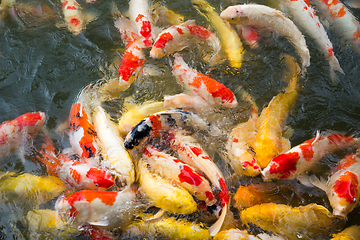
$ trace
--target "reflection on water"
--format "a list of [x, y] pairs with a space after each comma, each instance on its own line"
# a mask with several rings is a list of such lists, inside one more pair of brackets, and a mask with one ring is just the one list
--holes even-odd
[[[78, 1], [86, 10], [96, 13], [98, 18], [87, 25], [86, 31], [75, 37], [65, 27], [61, 27], [60, 1], [40, 1], [52, 9], [60, 20], [55, 24], [51, 21], [40, 26], [30, 27], [22, 26], [8, 16], [2, 21], [0, 30], [0, 122], [11, 119], [29, 111], [44, 111], [48, 117], [47, 128], [52, 131], [67, 119], [72, 102], [82, 87], [89, 83], [114, 74], [109, 66], [118, 64], [124, 46], [117, 31], [114, 26], [111, 14], [111, 1], [98, 0], [96, 4], [86, 4], [85, 0]], [[350, 47], [343, 45], [336, 34], [329, 31], [329, 36], [333, 43], [335, 53], [346, 75], [337, 74], [340, 80], [338, 85], [334, 86], [329, 79], [327, 62], [309, 37], [306, 37], [311, 56], [311, 65], [308, 69], [307, 80], [287, 123], [296, 131], [290, 141], [295, 145], [313, 137], [317, 130], [332, 130], [359, 135], [360, 125], [360, 55], [355, 53]], [[209, 70], [208, 66], [198, 59], [196, 49], [184, 51], [184, 59], [201, 72], [207, 72], [214, 78], [219, 80], [236, 93], [240, 86], [251, 94], [261, 109], [275, 95], [285, 87], [281, 80], [282, 76], [282, 67], [278, 57], [285, 51], [293, 54], [294, 50], [291, 45], [281, 39], [270, 41], [264, 39], [261, 43], [259, 49], [255, 50], [246, 47], [245, 61], [241, 69], [235, 70], [223, 65]], [[148, 58], [148, 64], [156, 69], [157, 75], [142, 76], [123, 96], [133, 95], [136, 101], [161, 100], [164, 94], [173, 94], [181, 91], [171, 74], [167, 58], [156, 60]], [[30, 205], [20, 206], [15, 202], [0, 203], [0, 239], [28, 239], [26, 228], [22, 221], [24, 214], [31, 209]], [[246, 117], [248, 106], [240, 106], [236, 109], [223, 111], [208, 117], [223, 126], [229, 131], [234, 124]], [[43, 173], [39, 166], [28, 160], [24, 166], [15, 154], [1, 162], [1, 171], [29, 172], [38, 175]], [[166, 6], [189, 19], [196, 19], [198, 24], [209, 27], [205, 19], [198, 14], [189, 1], [168, 1]], [[219, 12], [228, 6], [245, 2], [232, 0], [214, 1], [209, 1]], [[358, 223], [360, 209], [359, 205], [349, 216], [348, 226]], [[220, 148], [226, 137], [219, 142], [208, 139], [204, 139], [212, 149]], [[121, 114], [113, 110], [121, 104], [121, 98], [108, 105], [114, 116]], [[126, 12], [128, 1], [120, 0], [116, 3], [121, 12]], [[65, 149], [69, 144], [66, 138], [56, 136]], [[55, 202], [50, 202], [40, 206], [51, 208]], [[360, 18], [360, 11], [355, 11], [356, 15]], [[228, 168], [219, 160], [220, 166]], [[260, 0], [256, 3], [267, 3]], [[233, 186], [239, 186], [237, 181]], [[239, 182], [249, 181], [243, 179]]]

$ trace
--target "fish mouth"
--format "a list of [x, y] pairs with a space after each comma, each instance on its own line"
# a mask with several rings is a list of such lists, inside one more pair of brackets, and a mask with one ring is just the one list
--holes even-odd
[[343, 207], [341, 208], [334, 208], [333, 213], [333, 215], [339, 218], [344, 219], [347, 217], [347, 212], [345, 208]]

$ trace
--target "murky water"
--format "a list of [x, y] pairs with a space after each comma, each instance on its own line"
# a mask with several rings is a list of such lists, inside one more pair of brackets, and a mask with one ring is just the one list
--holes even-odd
[[[112, 66], [117, 67], [124, 47], [119, 34], [113, 24], [113, 19], [110, 13], [112, 5], [111, 1], [98, 0], [96, 4], [88, 4], [83, 0], [78, 1], [87, 11], [94, 13], [98, 16], [96, 20], [88, 24], [86, 30], [78, 36], [74, 36], [61, 24], [60, 1], [39, 1], [39, 3], [47, 5], [56, 13], [57, 23], [45, 22], [40, 26], [30, 27], [23, 27], [7, 16], [0, 25], [0, 122], [14, 118], [26, 112], [37, 111], [44, 111], [48, 118], [46, 126], [51, 132], [68, 118], [70, 108], [75, 97], [86, 84], [115, 75]], [[317, 130], [325, 131], [330, 130], [343, 132], [359, 136], [360, 128], [360, 55], [354, 52], [349, 46], [345, 46], [334, 32], [329, 32], [329, 36], [333, 43], [335, 53], [346, 75], [338, 74], [340, 81], [335, 87], [329, 78], [327, 62], [310, 38], [306, 37], [311, 56], [311, 65], [308, 69], [307, 80], [287, 122], [295, 131], [291, 140], [292, 146], [312, 138]], [[263, 41], [259, 49], [255, 50], [246, 47], [245, 60], [240, 70], [232, 69], [224, 65], [211, 69], [197, 57], [196, 49], [184, 51], [184, 56], [190, 65], [220, 81], [236, 93], [240, 86], [251, 94], [260, 108], [287, 85], [282, 82], [282, 67], [278, 57], [285, 51], [295, 56], [293, 47], [282, 39], [277, 39], [273, 41]], [[148, 64], [156, 68], [157, 76], [142, 76], [127, 92], [123, 93], [123, 97], [133, 95], [137, 101], [154, 100], [161, 100], [164, 94], [173, 94], [181, 91], [171, 75], [167, 57], [157, 60], [148, 58]], [[18, 205], [15, 201], [0, 205], [0, 239], [29, 239], [23, 220], [23, 214], [30, 209], [32, 205]], [[23, 165], [15, 154], [1, 162], [1, 171], [29, 172], [38, 175], [42, 175], [42, 170], [30, 160]], [[206, 19], [199, 15], [189, 1], [167, 1], [168, 8], [185, 16], [185, 19], [197, 19], [197, 24], [208, 27]], [[233, 110], [222, 110], [216, 116], [226, 116], [216, 119], [217, 123], [229, 130], [238, 121], [245, 119], [247, 107], [241, 106]], [[214, 1], [210, 2], [219, 12], [228, 6], [246, 2], [232, 0]], [[349, 216], [348, 225], [359, 224], [360, 207], [358, 206]], [[121, 96], [119, 99], [109, 104], [114, 116], [121, 114], [115, 110], [121, 107]], [[126, 0], [115, 2], [122, 13], [127, 10], [128, 4]], [[67, 139], [62, 136], [56, 136], [64, 148], [68, 147]], [[334, 164], [336, 160], [330, 156], [325, 160], [325, 164]], [[210, 147], [220, 148], [219, 144], [207, 140]], [[53, 201], [42, 206], [52, 208]], [[219, 160], [220, 165], [226, 170], [228, 168]], [[360, 11], [353, 12], [360, 18]], [[254, 2], [266, 4], [266, 0]], [[226, 135], [220, 142], [225, 142]], [[306, 201], [311, 202], [310, 196]]]

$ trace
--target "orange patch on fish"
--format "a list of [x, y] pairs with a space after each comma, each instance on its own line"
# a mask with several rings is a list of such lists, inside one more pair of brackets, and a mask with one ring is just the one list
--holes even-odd
[[340, 198], [344, 198], [347, 202], [352, 203], [355, 201], [358, 193], [358, 187], [359, 181], [358, 183], [357, 175], [349, 171], [346, 171], [335, 183], [333, 187], [334, 190]]

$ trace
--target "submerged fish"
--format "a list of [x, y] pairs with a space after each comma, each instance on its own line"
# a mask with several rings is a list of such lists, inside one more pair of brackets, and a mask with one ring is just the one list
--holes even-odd
[[220, 15], [221, 18], [235, 24], [243, 24], [252, 26], [259, 29], [266, 29], [277, 33], [281, 36], [285, 37], [294, 47], [299, 55], [301, 59], [302, 66], [303, 72], [306, 72], [306, 68], [310, 65], [310, 56], [309, 51], [307, 47], [306, 42], [304, 37], [295, 24], [288, 18], [284, 16], [282, 12], [271, 8], [267, 6], [255, 4], [244, 4], [242, 5], [231, 6], [224, 10]]
[[332, 240], [359, 240], [360, 232], [360, 226], [358, 225], [353, 225], [336, 234], [333, 234], [332, 237], [333, 237]]
[[150, 47], [152, 43], [153, 36], [152, 35], [152, 29], [150, 19], [149, 5], [148, 0], [130, 0], [129, 5], [129, 16], [130, 20], [134, 23], [137, 29], [137, 34], [143, 38], [143, 43], [145, 47]]

